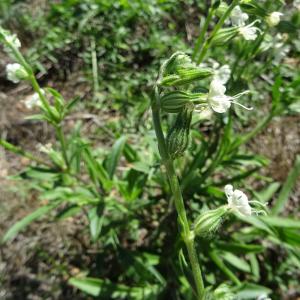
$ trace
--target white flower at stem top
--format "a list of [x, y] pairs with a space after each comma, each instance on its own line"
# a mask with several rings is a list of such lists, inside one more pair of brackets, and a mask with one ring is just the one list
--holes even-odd
[[257, 32], [261, 33], [261, 31], [258, 27], [254, 26], [255, 24], [260, 22], [260, 20], [255, 20], [255, 21], [247, 25], [243, 26], [241, 26], [238, 28], [239, 34], [243, 36], [245, 40], [255, 40], [257, 37]]
[[273, 12], [266, 17], [266, 21], [270, 27], [272, 27], [277, 26], [280, 22], [281, 16], [283, 16], [283, 13], [279, 12]]
[[12, 63], [14, 64], [8, 64], [6, 67], [7, 78], [14, 83], [18, 83], [21, 81], [19, 80], [25, 79], [28, 75], [26, 71], [23, 66], [17, 63]]
[[237, 26], [243, 26], [247, 23], [245, 23], [249, 18], [248, 14], [243, 12], [242, 11], [240, 7], [241, 6], [236, 6], [232, 11], [230, 17], [232, 25]]
[[249, 216], [252, 214], [252, 210], [248, 200], [248, 198], [245, 193], [239, 190], [238, 189], [234, 190], [232, 185], [226, 185], [225, 188], [225, 193], [227, 197], [228, 205], [228, 207], [237, 212], [245, 216]]
[[219, 113], [225, 113], [230, 107], [232, 103], [240, 106], [248, 110], [252, 110], [252, 108], [248, 108], [235, 101], [235, 100], [239, 98], [243, 95], [249, 93], [249, 91], [246, 91], [242, 93], [240, 93], [234, 96], [229, 96], [225, 95], [226, 89], [224, 85], [221, 81], [217, 79], [213, 79], [210, 85], [210, 87], [208, 95], [208, 103], [211, 109], [216, 112]]

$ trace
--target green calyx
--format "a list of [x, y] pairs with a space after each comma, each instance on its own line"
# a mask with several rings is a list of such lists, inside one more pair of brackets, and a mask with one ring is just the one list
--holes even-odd
[[177, 158], [183, 155], [184, 151], [187, 149], [189, 142], [189, 136], [190, 128], [194, 107], [193, 103], [187, 103], [182, 110], [177, 116], [174, 125], [170, 129], [167, 136], [166, 140], [166, 144], [169, 155], [173, 159]]
[[202, 213], [200, 215], [193, 224], [195, 235], [202, 236], [207, 236], [217, 231], [221, 224], [224, 218], [229, 211], [228, 206], [222, 206], [218, 208], [213, 210], [209, 210]]
[[179, 86], [183, 85], [188, 84], [197, 80], [200, 80], [213, 75], [214, 71], [208, 68], [203, 68], [198, 66], [193, 62], [189, 56], [181, 52], [177, 52], [173, 54], [169, 60], [167, 60], [164, 66], [159, 80], [157, 84], [162, 87], [166, 87]]
[[191, 93], [183, 91], [175, 90], [177, 91], [172, 91], [165, 94], [160, 98], [160, 105], [162, 110], [168, 113], [178, 113], [182, 111], [187, 104], [187, 103], [202, 104], [207, 102], [207, 94], [197, 93]]

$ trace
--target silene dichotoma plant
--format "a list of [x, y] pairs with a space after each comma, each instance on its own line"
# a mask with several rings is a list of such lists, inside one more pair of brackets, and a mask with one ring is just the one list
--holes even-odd
[[[228, 41], [236, 36], [241, 35], [248, 41], [257, 39], [257, 33], [262, 33], [260, 29], [253, 26], [261, 20], [256, 20], [247, 25], [248, 15], [242, 12], [239, 6], [234, 5], [228, 10], [232, 10], [231, 21], [234, 26], [216, 31], [212, 37], [206, 41], [200, 52], [200, 56], [196, 64], [187, 54], [180, 52], [176, 52], [161, 65], [156, 83], [154, 87], [154, 95], [151, 106], [154, 126], [157, 138], [160, 155], [168, 177], [170, 186], [178, 216], [182, 239], [185, 243], [194, 279], [196, 299], [204, 299], [206, 290], [195, 246], [195, 236], [208, 236], [214, 233], [220, 226], [227, 215], [233, 213], [244, 218], [253, 214], [265, 213], [265, 210], [252, 209], [250, 204], [256, 201], [249, 201], [245, 193], [239, 190], [234, 190], [232, 185], [226, 185], [225, 192], [227, 199], [227, 204], [213, 210], [209, 210], [202, 212], [193, 223], [188, 220], [184, 202], [174, 164], [174, 160], [183, 155], [188, 146], [189, 140], [189, 134], [193, 113], [208, 110], [220, 114], [226, 113], [233, 103], [247, 110], [253, 110], [236, 101], [250, 91], [245, 91], [233, 96], [227, 95], [225, 85], [230, 75], [230, 68], [226, 65], [217, 69], [205, 67], [202, 61], [210, 45], [217, 45]], [[176, 114], [175, 121], [166, 134], [163, 129], [161, 115], [163, 113]], [[207, 93], [197, 92], [190, 89], [190, 85], [201, 80], [210, 81]]]

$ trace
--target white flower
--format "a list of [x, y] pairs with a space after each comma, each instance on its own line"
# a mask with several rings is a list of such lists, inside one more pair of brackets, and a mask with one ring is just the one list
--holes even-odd
[[294, 0], [293, 5], [299, 12], [300, 10], [300, 0]]
[[231, 21], [234, 26], [244, 26], [246, 21], [250, 18], [249, 17], [247, 13], [243, 13], [240, 7], [238, 6], [236, 6], [232, 11], [230, 17]]
[[7, 78], [14, 83], [17, 83], [21, 81], [19, 80], [25, 79], [28, 75], [24, 67], [17, 63], [12, 63], [14, 64], [8, 64], [6, 67]]
[[39, 143], [37, 146], [38, 151], [42, 152], [43, 153], [49, 154], [53, 149], [52, 148], [52, 144], [50, 143], [48, 143], [44, 145]]
[[231, 185], [226, 185], [225, 188], [225, 193], [227, 197], [228, 203], [228, 207], [237, 212], [245, 216], [250, 216], [252, 212], [251, 206], [249, 204], [248, 198], [245, 193], [237, 189], [233, 191], [233, 186]]
[[257, 37], [257, 32], [260, 32], [261, 34], [261, 30], [257, 27], [253, 25], [261, 21], [257, 20], [247, 25], [239, 27], [238, 32], [239, 30], [239, 34], [243, 36], [245, 40], [255, 40]]
[[222, 84], [226, 84], [230, 78], [231, 74], [231, 70], [228, 64], [224, 65], [215, 71], [214, 78], [215, 79], [219, 80]]
[[282, 15], [283, 17], [283, 14], [279, 12], [272, 12], [271, 14], [266, 17], [266, 21], [270, 27], [273, 27], [278, 25], [280, 21], [281, 17]]
[[213, 79], [210, 85], [210, 87], [208, 95], [208, 103], [212, 110], [213, 110], [218, 113], [225, 113], [230, 107], [232, 102], [233, 103], [239, 105], [246, 109], [250, 110], [253, 108], [248, 108], [233, 100], [237, 99], [250, 91], [246, 91], [242, 93], [238, 94], [234, 96], [229, 96], [225, 95], [226, 89], [226, 88], [221, 81], [217, 79]]
[[17, 36], [15, 35], [17, 34], [9, 34], [5, 36], [5, 38], [8, 44], [9, 43], [11, 45], [16, 48], [20, 48], [21, 47], [21, 43]]
[[[41, 104], [40, 98], [38, 94], [39, 93], [35, 93], [31, 95], [25, 99], [24, 103], [27, 109], [31, 109], [35, 107], [36, 106], [40, 106]], [[45, 93], [43, 92], [45, 91], [41, 90], [43, 94]]]

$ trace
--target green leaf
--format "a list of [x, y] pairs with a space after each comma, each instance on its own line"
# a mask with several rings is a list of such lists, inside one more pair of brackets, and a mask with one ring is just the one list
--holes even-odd
[[100, 294], [102, 285], [103, 284], [103, 280], [95, 278], [70, 278], [68, 282], [70, 284], [76, 287], [82, 291], [86, 293], [96, 297], [97, 296]]
[[86, 293], [96, 297], [101, 295], [101, 299], [129, 299], [136, 300], [143, 299], [148, 300], [157, 299], [157, 296], [160, 290], [160, 286], [156, 285], [146, 285], [142, 287], [133, 287], [127, 286], [123, 284], [115, 284], [108, 280], [99, 279], [95, 278], [73, 278], [75, 277], [69, 279], [68, 283], [76, 287], [82, 291]]
[[251, 273], [251, 268], [249, 264], [244, 260], [229, 252], [222, 252], [221, 255], [223, 258], [223, 259], [236, 268], [244, 272]]
[[80, 207], [76, 205], [70, 205], [65, 208], [56, 215], [55, 219], [60, 221], [73, 216], [77, 214], [81, 211], [81, 207]]
[[252, 300], [255, 299], [260, 296], [266, 294], [264, 295], [269, 295], [271, 292], [271, 290], [263, 286], [247, 283], [242, 285], [236, 289], [236, 295], [237, 299], [241, 300], [252, 299]]
[[90, 150], [91, 149], [85, 149], [82, 153], [83, 160], [85, 161], [91, 178], [94, 183], [98, 183], [103, 186], [105, 190], [109, 190], [111, 187], [111, 182], [109, 178], [109, 176], [107, 172], [104, 168], [102, 164], [97, 161], [93, 156]]
[[103, 207], [95, 207], [90, 210], [88, 215], [90, 223], [90, 229], [92, 240], [95, 242], [98, 238], [100, 234], [102, 228], [103, 222]]
[[71, 101], [67, 103], [66, 107], [66, 111], [68, 112], [73, 109], [73, 108], [81, 98], [79, 97], [75, 97], [75, 98], [71, 100]]
[[275, 193], [276, 193], [280, 186], [280, 183], [276, 182], [273, 182], [264, 189], [262, 191], [258, 192], [253, 191], [254, 196], [258, 199], [257, 200], [263, 203], [269, 202]]
[[281, 212], [284, 208], [291, 192], [296, 183], [298, 178], [300, 175], [300, 155], [297, 155], [295, 163], [289, 174], [287, 179], [284, 184], [272, 209], [272, 214], [277, 214]]
[[288, 218], [279, 217], [275, 216], [263, 216], [259, 218], [268, 225], [271, 226], [283, 228], [289, 228], [300, 229], [300, 221]]
[[116, 168], [124, 148], [127, 137], [126, 136], [122, 136], [116, 141], [111, 150], [105, 162], [105, 166], [110, 178], [112, 179], [114, 174], [115, 174]]
[[223, 250], [224, 250], [238, 254], [257, 253], [264, 251], [264, 247], [260, 245], [256, 245], [250, 244], [251, 245], [232, 242], [228, 242], [220, 241], [215, 243], [218, 249]]
[[32, 213], [28, 215], [13, 225], [5, 234], [2, 239], [1, 243], [4, 243], [8, 241], [13, 239], [19, 232], [25, 228], [31, 223], [36, 220], [45, 215], [59, 205], [58, 201], [57, 203], [49, 205], [44, 206], [39, 208]]
[[49, 88], [45, 89], [50, 93], [51, 93], [54, 98], [54, 100], [55, 108], [60, 112], [61, 110], [64, 106], [65, 101], [64, 100], [63, 96], [56, 90], [52, 88], [47, 87]]

